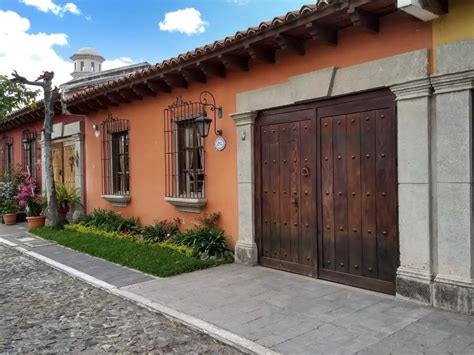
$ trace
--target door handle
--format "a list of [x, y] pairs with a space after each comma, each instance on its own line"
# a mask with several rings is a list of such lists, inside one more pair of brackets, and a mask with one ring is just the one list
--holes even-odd
[[307, 177], [309, 174], [309, 168], [307, 167], [303, 167], [301, 170], [301, 174], [303, 177]]

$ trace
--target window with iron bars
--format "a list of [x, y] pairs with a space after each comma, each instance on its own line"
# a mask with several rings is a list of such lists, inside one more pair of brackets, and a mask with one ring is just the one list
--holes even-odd
[[36, 134], [28, 130], [24, 130], [23, 133], [22, 144], [23, 156], [22, 160], [23, 170], [28, 171], [31, 176], [36, 177]]
[[13, 138], [5, 136], [0, 139], [0, 179], [2, 179], [5, 174], [13, 169]]
[[114, 118], [110, 116], [101, 124], [102, 148], [101, 146], [102, 162], [102, 191], [103, 195], [130, 196], [129, 177], [129, 121], [127, 120]]
[[201, 199], [205, 198], [205, 159], [204, 140], [199, 134], [198, 130], [194, 123], [194, 119], [200, 116], [203, 112], [203, 108], [201, 104], [184, 101], [179, 97], [176, 102], [168, 107], [164, 112], [165, 120], [165, 170], [166, 196], [178, 198], [197, 198]]

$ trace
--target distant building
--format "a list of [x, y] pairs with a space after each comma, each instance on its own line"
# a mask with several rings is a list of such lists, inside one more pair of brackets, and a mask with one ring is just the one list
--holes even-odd
[[83, 47], [78, 50], [74, 55], [70, 57], [74, 64], [74, 70], [71, 74], [74, 79], [80, 78], [88, 75], [93, 73], [100, 72], [102, 68], [100, 67], [105, 60], [96, 50], [90, 47]]

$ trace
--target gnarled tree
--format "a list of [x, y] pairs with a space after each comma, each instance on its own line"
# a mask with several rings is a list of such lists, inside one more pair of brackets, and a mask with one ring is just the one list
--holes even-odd
[[54, 77], [54, 72], [44, 71], [35, 81], [31, 81], [20, 75], [14, 70], [13, 75], [12, 83], [18, 85], [28, 85], [41, 87], [44, 94], [44, 110], [45, 114], [43, 128], [43, 161], [45, 165], [45, 178], [46, 195], [48, 203], [48, 216], [51, 226], [55, 228], [61, 227], [61, 223], [59, 218], [57, 198], [54, 183], [52, 161], [51, 142], [54, 113], [54, 105], [53, 94], [59, 89], [52, 87], [52, 80]]

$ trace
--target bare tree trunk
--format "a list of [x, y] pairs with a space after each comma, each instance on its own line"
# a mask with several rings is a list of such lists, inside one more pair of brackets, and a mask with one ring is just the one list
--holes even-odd
[[43, 127], [44, 144], [43, 145], [43, 155], [45, 167], [45, 175], [43, 178], [45, 179], [46, 195], [48, 203], [48, 217], [50, 224], [53, 228], [59, 228], [63, 226], [59, 217], [58, 208], [57, 197], [54, 183], [54, 179], [52, 163], [51, 140], [53, 127], [54, 111], [54, 102], [53, 95], [55, 91], [52, 87], [52, 80], [54, 77], [54, 72], [45, 72], [35, 81], [30, 81], [20, 75], [14, 70], [12, 82], [42, 87], [44, 94], [44, 103], [45, 115]]
[[52, 161], [51, 141], [54, 115], [54, 105], [52, 85], [51, 81], [45, 81], [44, 92], [45, 117], [43, 126], [44, 152], [43, 154], [45, 167], [45, 178], [46, 195], [48, 203], [48, 217], [53, 228], [57, 228], [62, 227], [59, 216], [57, 198], [54, 183], [54, 179]]

